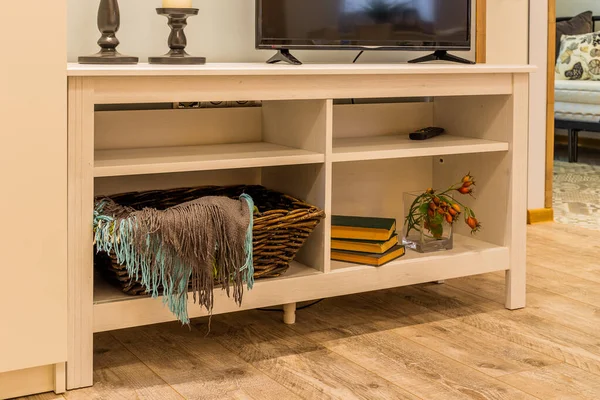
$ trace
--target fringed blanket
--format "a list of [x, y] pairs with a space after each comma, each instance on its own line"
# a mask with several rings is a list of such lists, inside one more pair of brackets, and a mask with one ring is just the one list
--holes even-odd
[[243, 194], [238, 201], [224, 197], [204, 197], [163, 210], [148, 208], [137, 210], [119, 205], [109, 198], [97, 200], [94, 215], [95, 244], [98, 252], [114, 252], [119, 263], [125, 265], [130, 276], [141, 282], [148, 292], [155, 298], [162, 294], [170, 309], [181, 322], [188, 324], [187, 301], [190, 284], [194, 300], [211, 312], [213, 308], [213, 289], [216, 281], [229, 294], [233, 287], [233, 297], [237, 304], [241, 305], [245, 284], [250, 290], [254, 282], [252, 240], [254, 203], [250, 196]]

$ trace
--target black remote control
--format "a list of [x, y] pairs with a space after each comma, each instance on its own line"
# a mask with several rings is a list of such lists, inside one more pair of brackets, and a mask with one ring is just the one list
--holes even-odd
[[428, 127], [419, 130], [410, 134], [409, 136], [411, 140], [424, 140], [432, 138], [440, 135], [444, 133], [445, 129], [437, 127]]

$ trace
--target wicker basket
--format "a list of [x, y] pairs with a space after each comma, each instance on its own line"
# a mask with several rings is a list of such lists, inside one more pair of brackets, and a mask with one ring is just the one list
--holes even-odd
[[[311, 233], [325, 216], [325, 212], [296, 198], [259, 186], [232, 186], [228, 187], [207, 186], [203, 187], [128, 193], [110, 196], [118, 204], [138, 209], [149, 208], [164, 209], [205, 196], [225, 196], [237, 199], [243, 192], [249, 194], [253, 199], [258, 210], [254, 216], [253, 242], [255, 278], [268, 278], [280, 276], [287, 271], [290, 263]], [[118, 283], [124, 292], [133, 295], [145, 294], [145, 290], [140, 283], [130, 277], [124, 265], [120, 265], [113, 254], [99, 253], [95, 255], [95, 265], [97, 270], [110, 280]]]

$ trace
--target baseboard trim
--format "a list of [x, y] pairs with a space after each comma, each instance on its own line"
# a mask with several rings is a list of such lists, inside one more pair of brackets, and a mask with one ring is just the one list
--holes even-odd
[[7, 399], [17, 397], [24, 396], [53, 391], [55, 388], [55, 365], [48, 365], [44, 366], [8, 372], [0, 373], [0, 399]]
[[548, 222], [554, 222], [554, 213], [552, 208], [541, 208], [539, 209], [532, 209], [527, 211], [527, 224], [534, 224]]

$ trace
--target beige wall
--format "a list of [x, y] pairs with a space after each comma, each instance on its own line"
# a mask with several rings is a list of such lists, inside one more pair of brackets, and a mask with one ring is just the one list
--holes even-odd
[[529, 0], [487, 0], [487, 62], [494, 64], [525, 64], [528, 60], [529, 36]]
[[600, 1], [596, 0], [556, 0], [556, 12], [558, 17], [567, 17], [574, 16], [582, 12], [587, 11], [593, 11], [595, 15], [600, 15]]
[[0, 265], [0, 373], [13, 370], [66, 361], [67, 288], [66, 281], [66, 203], [67, 199], [66, 150], [66, 1], [36, 1], [34, 6], [26, 7], [20, 2], [2, 2], [2, 11], [5, 17], [0, 25], [0, 46], [3, 50], [0, 67], [0, 252], [2, 256]]

